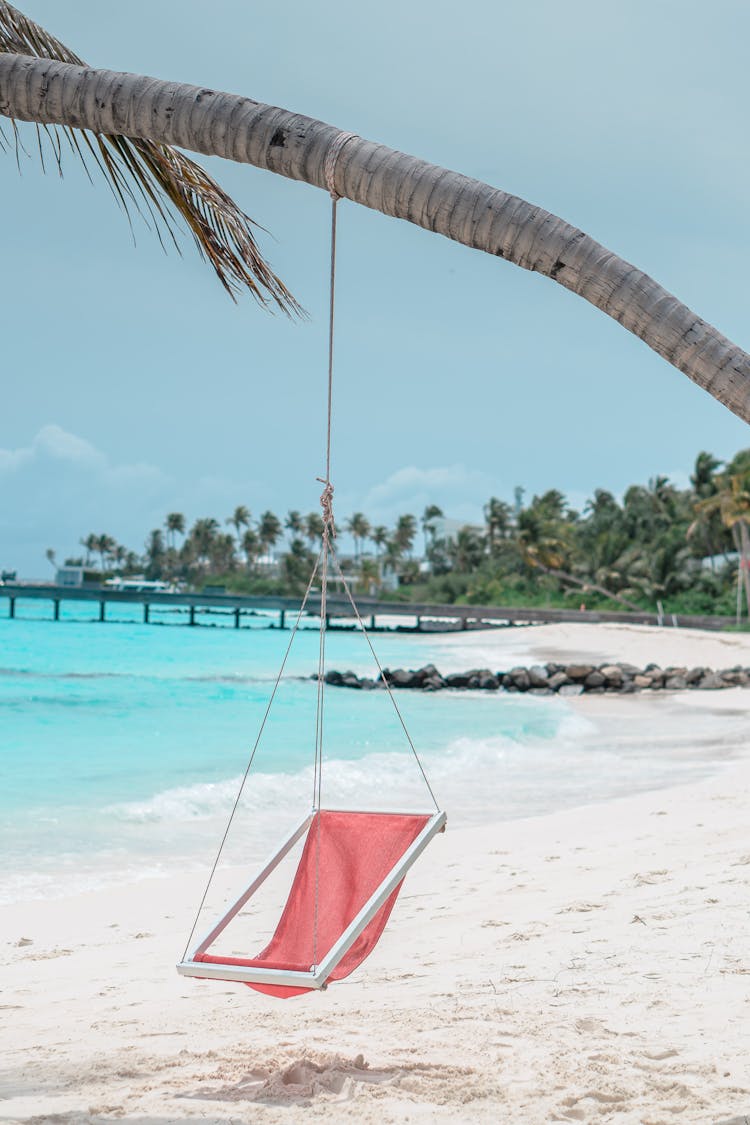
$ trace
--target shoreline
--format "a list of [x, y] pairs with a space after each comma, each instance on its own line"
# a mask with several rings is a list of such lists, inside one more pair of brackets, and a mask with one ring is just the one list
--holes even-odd
[[[747, 1006], [750, 1001], [750, 919], [748, 912], [750, 761], [745, 755], [748, 708], [738, 688], [724, 692], [582, 696], [566, 701], [572, 713], [625, 740], [642, 762], [677, 756], [687, 771], [683, 783], [528, 817], [460, 827], [450, 823], [412, 870], [379, 947], [352, 977], [317, 996], [282, 1002], [259, 996], [238, 985], [182, 980], [175, 972], [201, 888], [196, 876], [176, 875], [53, 901], [26, 902], [3, 908], [4, 1016], [11, 1031], [0, 1116], [16, 1122], [98, 1125], [125, 1117], [132, 1121], [289, 1122], [297, 1110], [325, 1122], [516, 1122], [581, 1121], [628, 1125], [739, 1120], [749, 1105]], [[591, 636], [555, 631], [535, 638], [533, 659], [555, 647], [563, 656], [595, 655]], [[244, 920], [253, 931], [232, 936], [237, 952], [255, 949], [279, 916], [269, 904]], [[632, 655], [657, 632], [643, 629], [629, 637], [594, 626], [603, 661], [616, 641]], [[706, 647], [685, 634], [659, 642], [689, 649], [695, 662], [709, 663]], [[248, 873], [236, 867], [223, 872], [218, 889], [230, 893]], [[457, 638], [455, 660], [462, 660], [466, 636]], [[448, 645], [431, 647], [436, 664]], [[471, 635], [473, 649], [488, 638]]]

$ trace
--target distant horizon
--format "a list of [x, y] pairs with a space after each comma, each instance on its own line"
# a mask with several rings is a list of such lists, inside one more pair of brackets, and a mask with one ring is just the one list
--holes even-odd
[[[504, 492], [499, 490], [476, 499], [471, 507], [465, 502], [463, 506], [469, 515], [455, 514], [455, 510], [439, 502], [439, 491], [426, 497], [420, 493], [418, 502], [409, 507], [408, 503], [392, 506], [388, 516], [379, 515], [385, 510], [381, 507], [368, 509], [365, 504], [355, 505], [343, 511], [337, 498], [334, 503], [339, 543], [344, 545], [344, 553], [351, 553], [354, 541], [343, 525], [354, 512], [362, 512], [373, 526], [382, 523], [391, 528], [400, 514], [414, 515], [418, 524], [418, 538], [422, 535], [420, 519], [428, 505], [435, 504], [442, 509], [444, 519], [463, 525], [485, 525], [484, 507], [493, 496], [515, 507], [514, 489], [520, 487], [523, 491], [523, 504], [527, 505], [534, 497], [555, 488], [562, 493], [570, 510], [581, 513], [597, 489], [606, 488], [621, 505], [625, 493], [631, 486], [647, 486], [651, 479], [662, 476], [681, 491], [689, 489], [695, 459], [702, 450], [696, 450], [692, 465], [686, 469], [671, 473], [656, 471], [644, 480], [630, 480], [617, 491], [595, 483], [587, 493], [571, 493], [552, 481], [535, 492], [516, 485]], [[45, 566], [39, 566], [39, 573], [24, 572], [24, 566], [13, 564], [11, 553], [5, 551], [0, 557], [0, 570], [16, 571], [19, 578], [28, 581], [44, 581], [49, 575], [50, 563], [43, 556], [49, 547], [56, 553], [56, 566], [65, 565], [65, 559], [81, 557], [83, 550], [81, 540], [88, 534], [110, 534], [130, 550], [140, 553], [148, 536], [153, 529], [164, 530], [166, 517], [171, 511], [184, 514], [187, 530], [200, 518], [214, 518], [224, 530], [229, 530], [229, 519], [236, 504], [225, 515], [204, 510], [189, 515], [177, 505], [166, 505], [160, 519], [144, 527], [139, 540], [137, 533], [130, 542], [120, 538], [108, 526], [86, 527], [67, 550], [50, 541], [40, 550]], [[48, 427], [47, 441], [42, 443], [64, 460], [64, 453], [70, 453], [89, 470], [97, 460], [97, 453], [83, 441], [54, 427]], [[274, 509], [261, 500], [253, 507], [247, 503], [253, 524], [266, 509], [275, 513], [283, 523], [289, 512], [295, 510], [305, 516], [309, 513], [320, 513], [317, 502], [307, 509], [297, 505]], [[402, 475], [427, 487], [429, 474], [413, 468], [402, 471]], [[741, 447], [720, 458], [713, 449], [705, 451], [716, 456], [723, 466], [746, 447]], [[288, 543], [290, 533], [284, 530], [281, 542]], [[449, 469], [443, 482], [444, 489], [449, 485]], [[16, 459], [23, 462], [23, 451], [16, 451]], [[0, 450], [0, 472], [3, 467], [3, 454], [7, 452]], [[123, 472], [123, 479], [128, 482], [128, 474]], [[273, 554], [282, 554], [281, 546]], [[321, 486], [316, 482], [316, 494]], [[245, 502], [239, 497], [237, 504]]]

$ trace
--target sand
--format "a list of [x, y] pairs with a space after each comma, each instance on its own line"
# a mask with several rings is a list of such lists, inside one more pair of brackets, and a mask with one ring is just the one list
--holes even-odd
[[[746, 725], [750, 693], [737, 689], [669, 697], [670, 723], [684, 715], [685, 754], [691, 753], [690, 730], [712, 716], [718, 772], [698, 782], [524, 820], [449, 831], [435, 841], [409, 877], [390, 926], [376, 952], [350, 980], [310, 997], [280, 1003], [237, 986], [181, 979], [173, 972], [196, 904], [194, 881], [154, 879], [69, 900], [19, 904], [3, 911], [0, 950], [2, 954], [0, 1121], [67, 1123], [122, 1121], [143, 1125], [177, 1122], [346, 1122], [588, 1122], [648, 1125], [665, 1122], [742, 1123], [750, 1112], [750, 917], [748, 913], [750, 762], [736, 752]], [[750, 638], [619, 626], [549, 626], [432, 641], [437, 665], [505, 667], [509, 653], [540, 659], [569, 656], [723, 666], [750, 662]], [[576, 698], [573, 706], [610, 737], [637, 718], [641, 725], [667, 701], [656, 696]], [[251, 920], [262, 931], [272, 920], [262, 912]]]

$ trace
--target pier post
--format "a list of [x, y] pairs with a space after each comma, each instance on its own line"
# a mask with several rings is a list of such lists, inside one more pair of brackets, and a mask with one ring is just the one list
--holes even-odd
[[189, 614], [189, 626], [195, 626], [196, 623], [195, 618], [195, 606], [191, 604]]
[[99, 622], [105, 622], [106, 618], [106, 602], [102, 599], [99, 603]]
[[371, 632], [375, 631], [376, 623], [375, 614], [373, 613], [370, 617], [369, 629]]
[[240, 616], [241, 612], [239, 607], [235, 607], [234, 614], [234, 627], [238, 630], [240, 627]]
[[416, 631], [420, 633], [422, 625], [422, 620], [421, 616], [417, 615], [416, 622]]
[[143, 624], [149, 624], [150, 618], [150, 604], [144, 601], [143, 608]]
[[53, 618], [55, 621], [59, 621], [60, 615], [60, 599], [53, 599]]
[[8, 615], [10, 619], [15, 618], [15, 597], [10, 596], [9, 601], [9, 613]]
[[468, 630], [468, 618], [464, 614], [461, 618], [461, 630], [463, 631]]
[[285, 610], [281, 608], [280, 613], [279, 623], [279, 627], [282, 631], [285, 627]]

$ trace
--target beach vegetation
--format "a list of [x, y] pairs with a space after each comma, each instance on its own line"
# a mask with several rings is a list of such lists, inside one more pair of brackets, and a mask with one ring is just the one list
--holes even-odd
[[[355, 592], [387, 600], [539, 607], [561, 607], [673, 613], [731, 615], [741, 621], [750, 603], [750, 450], [743, 450], [725, 464], [705, 451], [698, 454], [688, 486], [682, 489], [663, 475], [626, 488], [621, 497], [597, 487], [580, 512], [572, 508], [562, 491], [554, 487], [526, 500], [526, 490], [515, 488], [513, 504], [492, 496], [482, 507], [484, 522], [472, 525], [446, 520], [438, 504], [427, 505], [420, 517], [402, 512], [390, 527], [358, 510], [338, 522], [337, 546], [343, 569]], [[262, 595], [297, 595], [305, 588], [320, 548], [323, 526], [320, 514], [291, 509], [283, 520], [268, 508], [255, 520], [248, 506], [239, 505], [225, 522], [234, 529], [230, 535], [214, 517], [202, 516], [188, 528], [184, 515], [171, 512], [147, 537], [143, 553], [130, 550], [105, 533], [91, 533], [79, 540], [87, 553], [79, 562], [89, 567], [96, 558], [103, 577], [139, 573], [199, 589], [206, 583], [237, 592]], [[423, 554], [414, 555], [418, 528], [422, 528]], [[51, 547], [46, 556], [50, 562], [57, 557]]]

